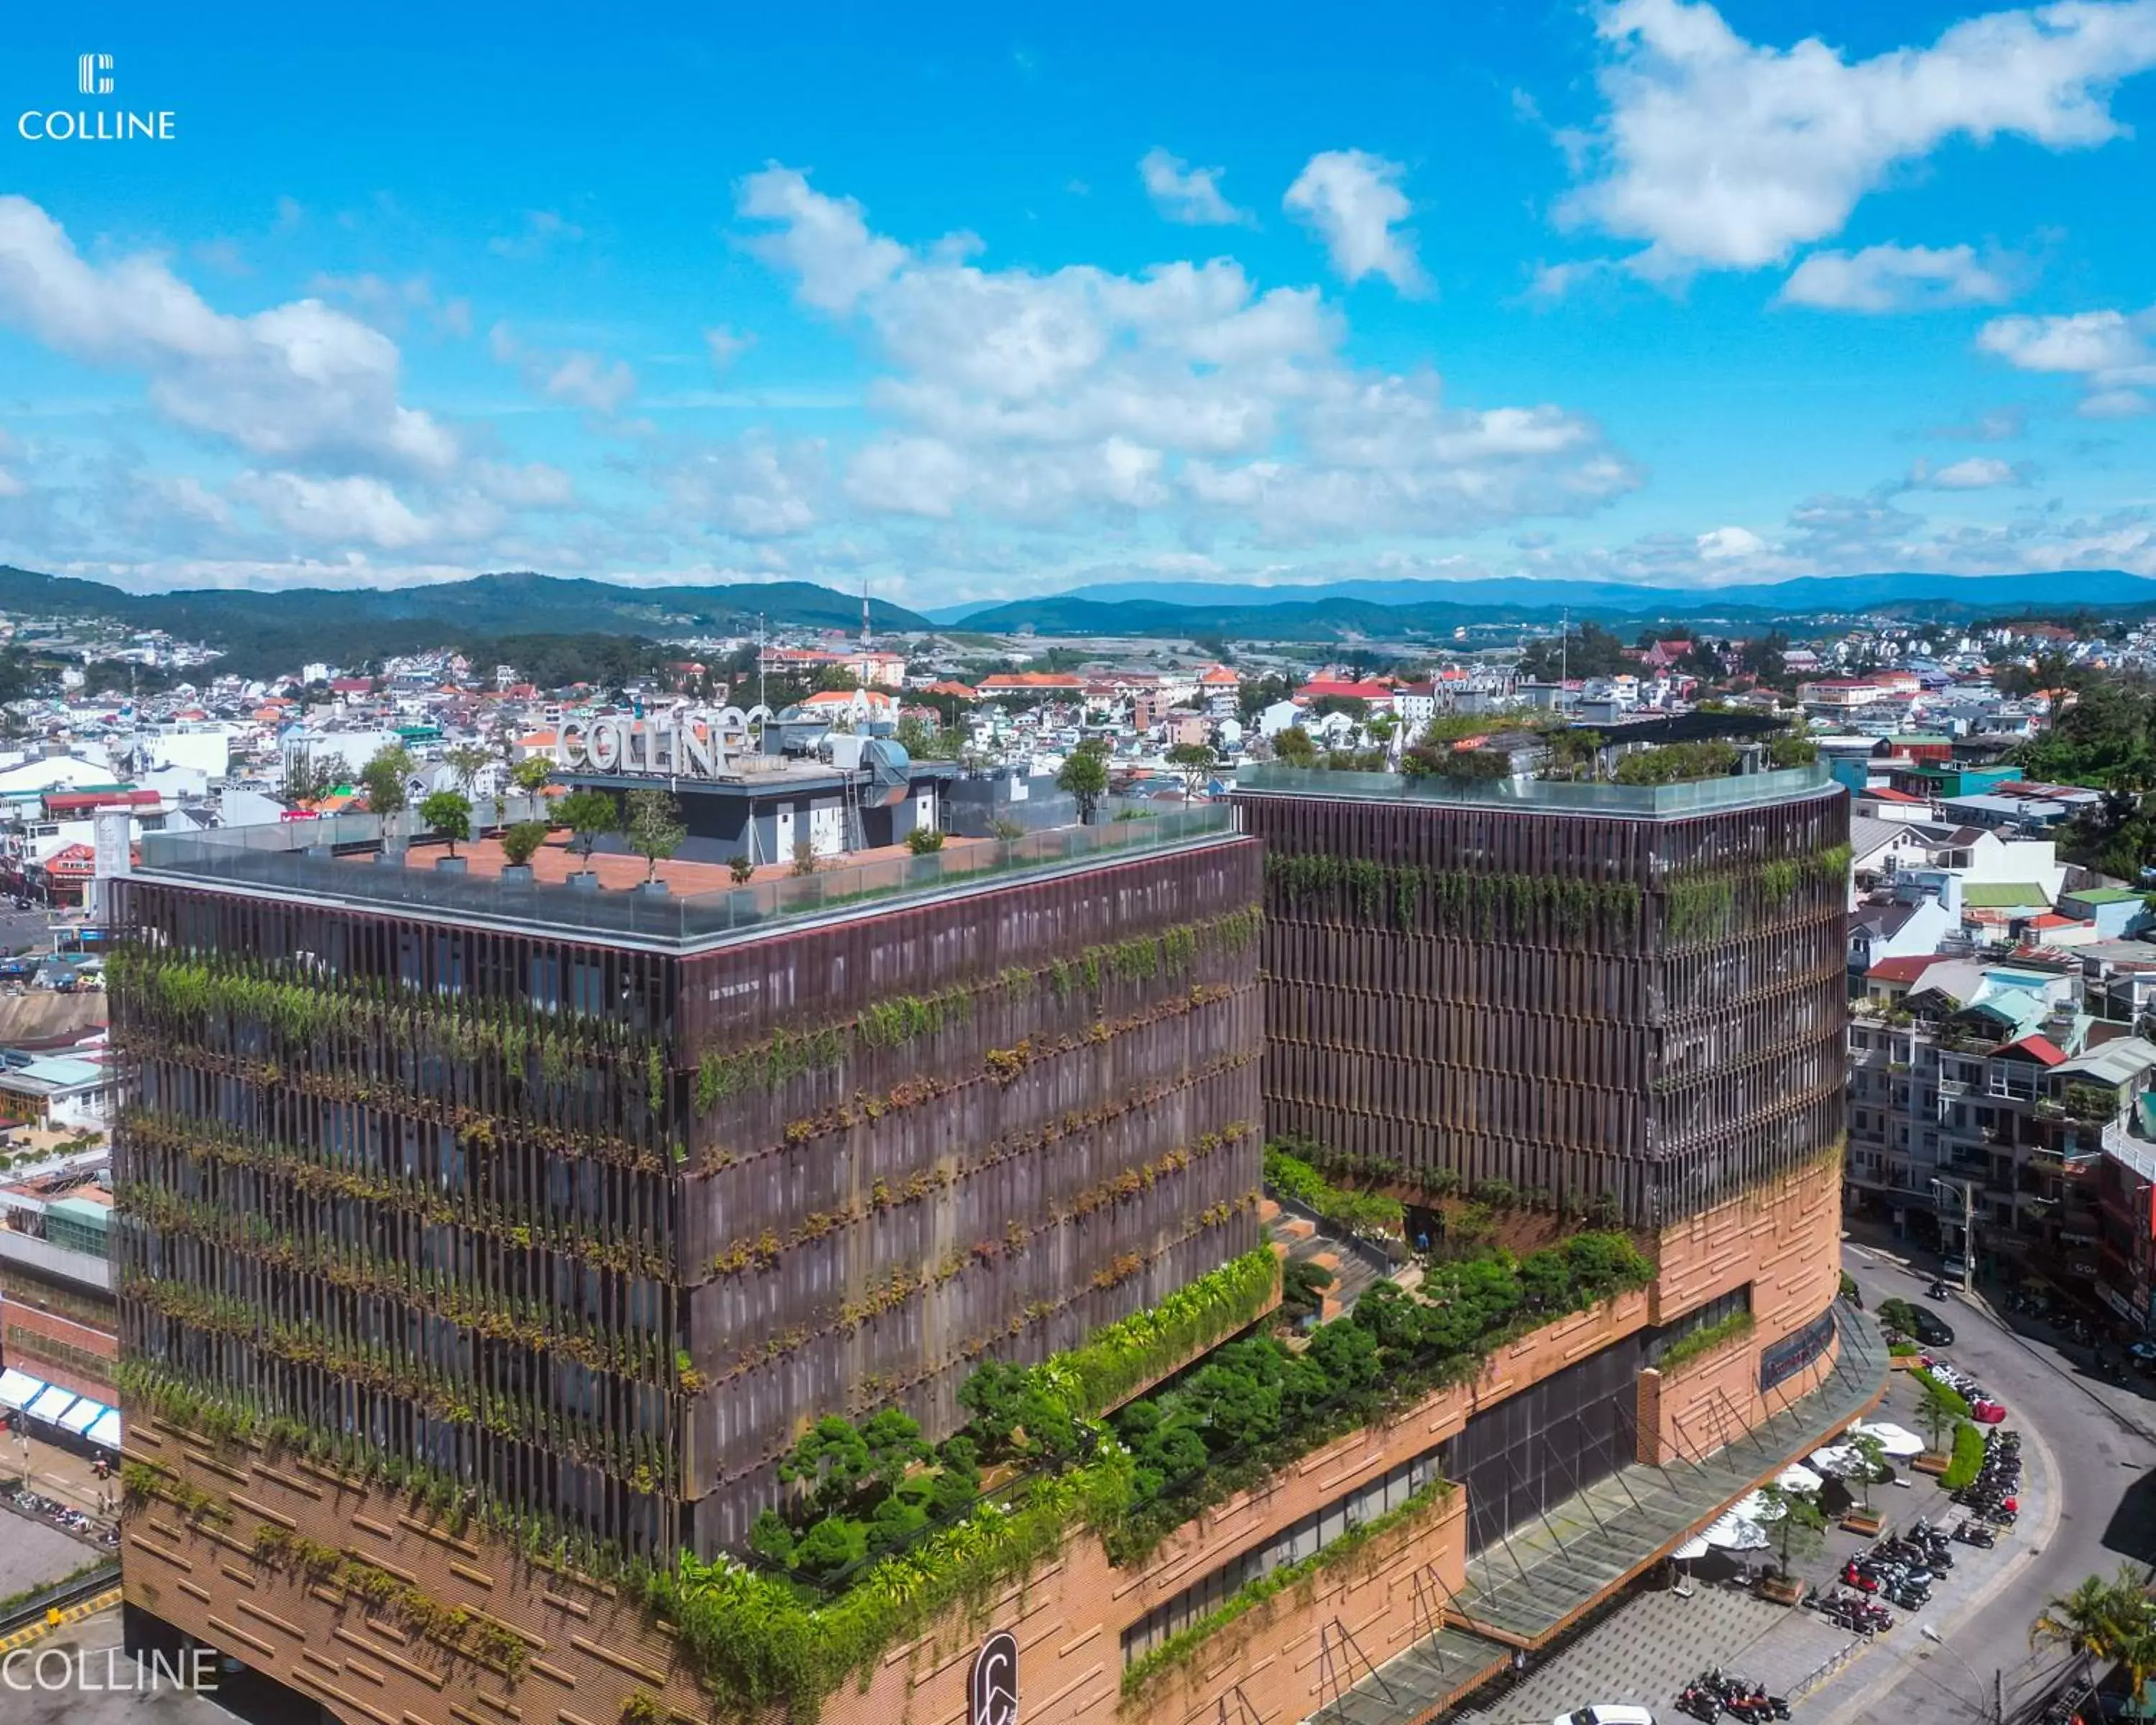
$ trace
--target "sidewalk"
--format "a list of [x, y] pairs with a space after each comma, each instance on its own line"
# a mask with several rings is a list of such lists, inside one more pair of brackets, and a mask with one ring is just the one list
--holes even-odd
[[68, 1505], [105, 1522], [116, 1521], [121, 1492], [116, 1468], [111, 1479], [100, 1481], [95, 1475], [90, 1458], [29, 1435], [0, 1433], [0, 1481], [20, 1478], [22, 1488]]

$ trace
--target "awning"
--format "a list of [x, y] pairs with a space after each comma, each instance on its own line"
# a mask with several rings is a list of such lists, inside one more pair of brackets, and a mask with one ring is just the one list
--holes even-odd
[[76, 1435], [83, 1435], [90, 1425], [110, 1410], [86, 1397], [80, 1400], [56, 1421], [61, 1428]]
[[122, 1426], [120, 1409], [106, 1409], [93, 1424], [85, 1435], [89, 1442], [117, 1450], [122, 1445]]
[[1922, 1453], [1927, 1447], [1922, 1440], [1907, 1430], [1892, 1423], [1859, 1423], [1850, 1429], [1850, 1435], [1867, 1435], [1877, 1440], [1886, 1455], [1892, 1457], [1911, 1457]]
[[0, 1372], [0, 1406], [19, 1411], [47, 1388], [45, 1383], [13, 1368]]
[[24, 1410], [29, 1417], [46, 1422], [56, 1422], [62, 1413], [73, 1405], [78, 1399], [74, 1392], [58, 1385], [51, 1385], [33, 1399]]

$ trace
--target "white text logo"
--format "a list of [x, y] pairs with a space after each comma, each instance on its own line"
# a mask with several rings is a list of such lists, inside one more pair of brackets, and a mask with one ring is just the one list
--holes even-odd
[[[27, 141], [172, 141], [177, 136], [176, 113], [162, 110], [134, 111], [108, 106], [72, 110], [24, 110], [18, 117], [18, 135]], [[85, 97], [110, 96], [115, 90], [114, 55], [100, 53], [86, 53], [78, 55], [77, 91]]]

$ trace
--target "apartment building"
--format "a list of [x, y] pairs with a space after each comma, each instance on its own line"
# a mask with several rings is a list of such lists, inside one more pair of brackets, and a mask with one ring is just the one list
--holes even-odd
[[2099, 1178], [2107, 1142], [2123, 1133], [2156, 1075], [2156, 1045], [2134, 1033], [2134, 1020], [2104, 1017], [2115, 997], [2107, 955], [2024, 951], [2002, 961], [1972, 957], [1900, 958], [1874, 968], [1866, 996], [1852, 1004], [1849, 1031], [1849, 1206], [1954, 1258], [1973, 1251], [1987, 1273], [2043, 1279], [2082, 1299], [2095, 1297], [2101, 1278]]

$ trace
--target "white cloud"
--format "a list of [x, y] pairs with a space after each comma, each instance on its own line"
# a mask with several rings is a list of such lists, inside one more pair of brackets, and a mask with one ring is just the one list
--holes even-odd
[[497, 321], [488, 332], [489, 352], [496, 362], [517, 367], [529, 387], [542, 397], [603, 417], [613, 417], [638, 388], [634, 371], [626, 363], [589, 351], [538, 349], [526, 347], [506, 321]]
[[305, 540], [341, 544], [358, 542], [388, 549], [403, 549], [424, 542], [432, 536], [434, 528], [409, 508], [391, 485], [378, 479], [362, 475], [325, 480], [284, 471], [264, 473], [249, 470], [236, 477], [230, 489], [233, 496], [257, 511], [270, 524]]
[[48, 347], [90, 365], [146, 373], [152, 404], [171, 422], [223, 439], [255, 455], [283, 460], [376, 466], [439, 475], [454, 465], [459, 452], [452, 434], [427, 413], [404, 407], [398, 399], [401, 353], [388, 336], [313, 298], [293, 301], [241, 318], [217, 313], [155, 256], [136, 253], [100, 268], [83, 259], [59, 224], [27, 198], [0, 196], [0, 320], [21, 327]]
[[660, 480], [673, 506], [701, 526], [734, 537], [760, 540], [798, 535], [817, 525], [815, 495], [824, 483], [822, 448], [811, 441], [783, 447], [760, 436], [735, 443], [706, 449], [664, 470]]
[[1726, 526], [1698, 534], [1695, 542], [1698, 555], [1707, 562], [1754, 557], [1767, 549], [1766, 542], [1751, 531], [1738, 526]]
[[2055, 150], [2096, 146], [2123, 133], [2107, 105], [2115, 84], [2156, 64], [2156, 0], [2070, 0], [2031, 10], [2001, 10], [1953, 23], [1928, 49], [1900, 49], [1856, 62], [1815, 37], [1783, 50], [1741, 39], [1706, 0], [1618, 0], [1601, 8], [1597, 30], [1610, 56], [1598, 80], [1609, 110], [1587, 148], [1587, 180], [1559, 205], [1559, 219], [1647, 244], [1632, 266], [1650, 277], [1678, 276], [1699, 267], [1753, 269], [1784, 261], [1796, 247], [1837, 234], [1860, 199], [1882, 184], [1893, 169], [1959, 136], [1983, 143], [2011, 134]]
[[728, 325], [719, 325], [705, 330], [704, 336], [714, 373], [722, 376], [730, 370], [739, 357], [755, 344], [753, 333], [735, 331]]
[[778, 224], [749, 242], [750, 249], [769, 265], [796, 278], [802, 299], [816, 308], [833, 314], [850, 311], [865, 295], [886, 284], [906, 259], [906, 249], [893, 240], [870, 234], [857, 201], [826, 197], [812, 190], [801, 172], [774, 165], [745, 178], [737, 187], [737, 208], [743, 218]]
[[1224, 170], [1216, 167], [1193, 168], [1163, 148], [1156, 146], [1142, 157], [1138, 165], [1142, 182], [1158, 213], [1171, 221], [1194, 225], [1229, 225], [1251, 223], [1250, 214], [1230, 203], [1219, 188], [1218, 181]]
[[1401, 376], [1353, 367], [1342, 358], [1343, 321], [1313, 288], [1259, 289], [1232, 259], [1160, 264], [1133, 275], [1075, 264], [1050, 271], [984, 269], [971, 259], [978, 242], [911, 249], [873, 233], [857, 203], [824, 197], [790, 169], [776, 168], [742, 190], [743, 213], [784, 209], [790, 224], [753, 243], [792, 270], [805, 301], [860, 316], [888, 365], [868, 397], [885, 425], [844, 465], [842, 492], [860, 510], [933, 522], [998, 521], [1055, 531], [1145, 516], [1178, 533], [1290, 540], [1379, 531], [1459, 531], [1531, 512], [1583, 512], [1637, 484], [1638, 475], [1587, 420], [1553, 405], [1479, 409], [1453, 406], [1434, 373]]
[[2139, 417], [2148, 413], [2156, 404], [2149, 397], [2136, 390], [2120, 388], [2097, 391], [2084, 398], [2076, 409], [2084, 418], [2113, 419]]
[[574, 350], [560, 355], [552, 362], [541, 388], [547, 397], [603, 415], [613, 414], [636, 388], [634, 371], [623, 361], [607, 362], [601, 355]]
[[474, 465], [471, 476], [475, 485], [484, 496], [506, 507], [519, 509], [557, 509], [567, 507], [575, 501], [575, 487], [570, 475], [561, 468], [539, 462], [517, 465], [483, 460]]
[[1969, 457], [1937, 468], [1921, 459], [1914, 464], [1905, 483], [1908, 488], [1946, 491], [1970, 491], [2025, 484], [2028, 475], [2026, 469], [1994, 457]]
[[1413, 235], [1394, 230], [1412, 212], [1412, 205], [1399, 188], [1402, 165], [1358, 150], [1323, 151], [1312, 157], [1283, 198], [1284, 208], [1317, 232], [1325, 243], [1336, 272], [1351, 285], [1372, 274], [1383, 275], [1402, 293], [1420, 293], [1428, 285], [1414, 251]]
[[516, 260], [536, 259], [559, 245], [572, 244], [583, 239], [583, 228], [552, 211], [527, 211], [521, 228], [514, 234], [495, 237], [488, 242], [489, 249], [497, 256]]
[[8, 469], [0, 466], [0, 498], [13, 498], [26, 495], [29, 488], [24, 480]]
[[1978, 332], [1977, 347], [2021, 371], [2077, 377], [2087, 391], [2077, 411], [2092, 419], [2135, 417], [2147, 409], [2142, 389], [2156, 384], [2156, 307], [2133, 315], [2110, 309], [2064, 315], [2010, 316], [1991, 320]]
[[1980, 330], [1976, 341], [1979, 351], [2001, 357], [2018, 369], [2045, 372], [2109, 373], [2142, 365], [2148, 354], [2138, 321], [2117, 311], [2107, 310], [2061, 316], [2016, 316], [1991, 320]]
[[1778, 293], [1776, 303], [1866, 313], [1884, 313], [1977, 304], [1999, 304], [2011, 296], [2010, 286], [1998, 274], [1979, 264], [1973, 248], [1965, 244], [1940, 249], [1879, 244], [1851, 254], [1836, 250], [1816, 251], [1804, 259]]

